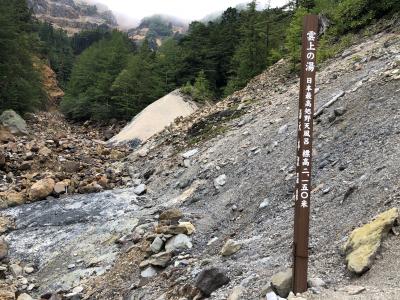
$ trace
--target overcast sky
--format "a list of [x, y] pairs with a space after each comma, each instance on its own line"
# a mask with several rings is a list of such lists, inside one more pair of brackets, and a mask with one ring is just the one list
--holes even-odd
[[[189, 21], [194, 20], [198, 20], [212, 13], [224, 10], [231, 6], [235, 6], [241, 3], [251, 2], [246, 0], [86, 0], [89, 2], [99, 2], [106, 5], [118, 15], [124, 15], [135, 20], [140, 20], [141, 18], [155, 14], [165, 14], [178, 17], [178, 18]], [[270, 2], [271, 7], [281, 6], [288, 2], [288, 0], [259, 0], [258, 4], [265, 5]]]

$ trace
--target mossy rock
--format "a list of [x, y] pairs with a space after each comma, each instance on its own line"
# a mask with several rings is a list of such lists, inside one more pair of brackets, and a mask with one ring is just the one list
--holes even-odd
[[346, 256], [347, 269], [352, 272], [360, 275], [369, 270], [372, 265], [376, 255], [381, 246], [382, 241], [398, 220], [399, 213], [397, 208], [393, 208], [375, 217], [373, 221], [353, 231], [343, 248]]

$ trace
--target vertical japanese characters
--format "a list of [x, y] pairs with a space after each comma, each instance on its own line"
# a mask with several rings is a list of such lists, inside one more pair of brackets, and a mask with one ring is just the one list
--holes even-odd
[[311, 188], [311, 170], [312, 148], [312, 126], [314, 106], [315, 80], [316, 38], [317, 34], [313, 31], [308, 31], [306, 35], [307, 39], [307, 43], [305, 59], [305, 64], [302, 64], [303, 71], [302, 73], [305, 78], [301, 84], [306, 85], [300, 88], [302, 92], [301, 99], [301, 104], [299, 108], [298, 133], [298, 143], [297, 148], [298, 152], [297, 161], [297, 174], [296, 187], [295, 202], [300, 201], [300, 208], [309, 208]]

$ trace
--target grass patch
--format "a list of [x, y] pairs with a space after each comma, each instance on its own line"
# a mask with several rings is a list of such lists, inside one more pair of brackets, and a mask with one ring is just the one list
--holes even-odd
[[187, 144], [192, 146], [201, 142], [209, 140], [221, 134], [225, 133], [228, 129], [226, 123], [241, 116], [245, 113], [245, 109], [237, 110], [238, 104], [233, 107], [223, 111], [217, 112], [206, 117], [206, 118], [195, 123], [192, 126], [188, 131], [185, 139]]

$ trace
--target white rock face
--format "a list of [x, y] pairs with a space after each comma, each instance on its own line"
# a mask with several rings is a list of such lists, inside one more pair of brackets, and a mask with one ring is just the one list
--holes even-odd
[[109, 140], [109, 143], [114, 145], [128, 143], [133, 141], [138, 142], [143, 142], [149, 139], [150, 137], [159, 132], [172, 123], [176, 118], [188, 116], [198, 109], [197, 105], [191, 101], [185, 100], [182, 94], [177, 89], [169, 94], [152, 103], [136, 116], [132, 120], [128, 125], [123, 128], [121, 132]]

